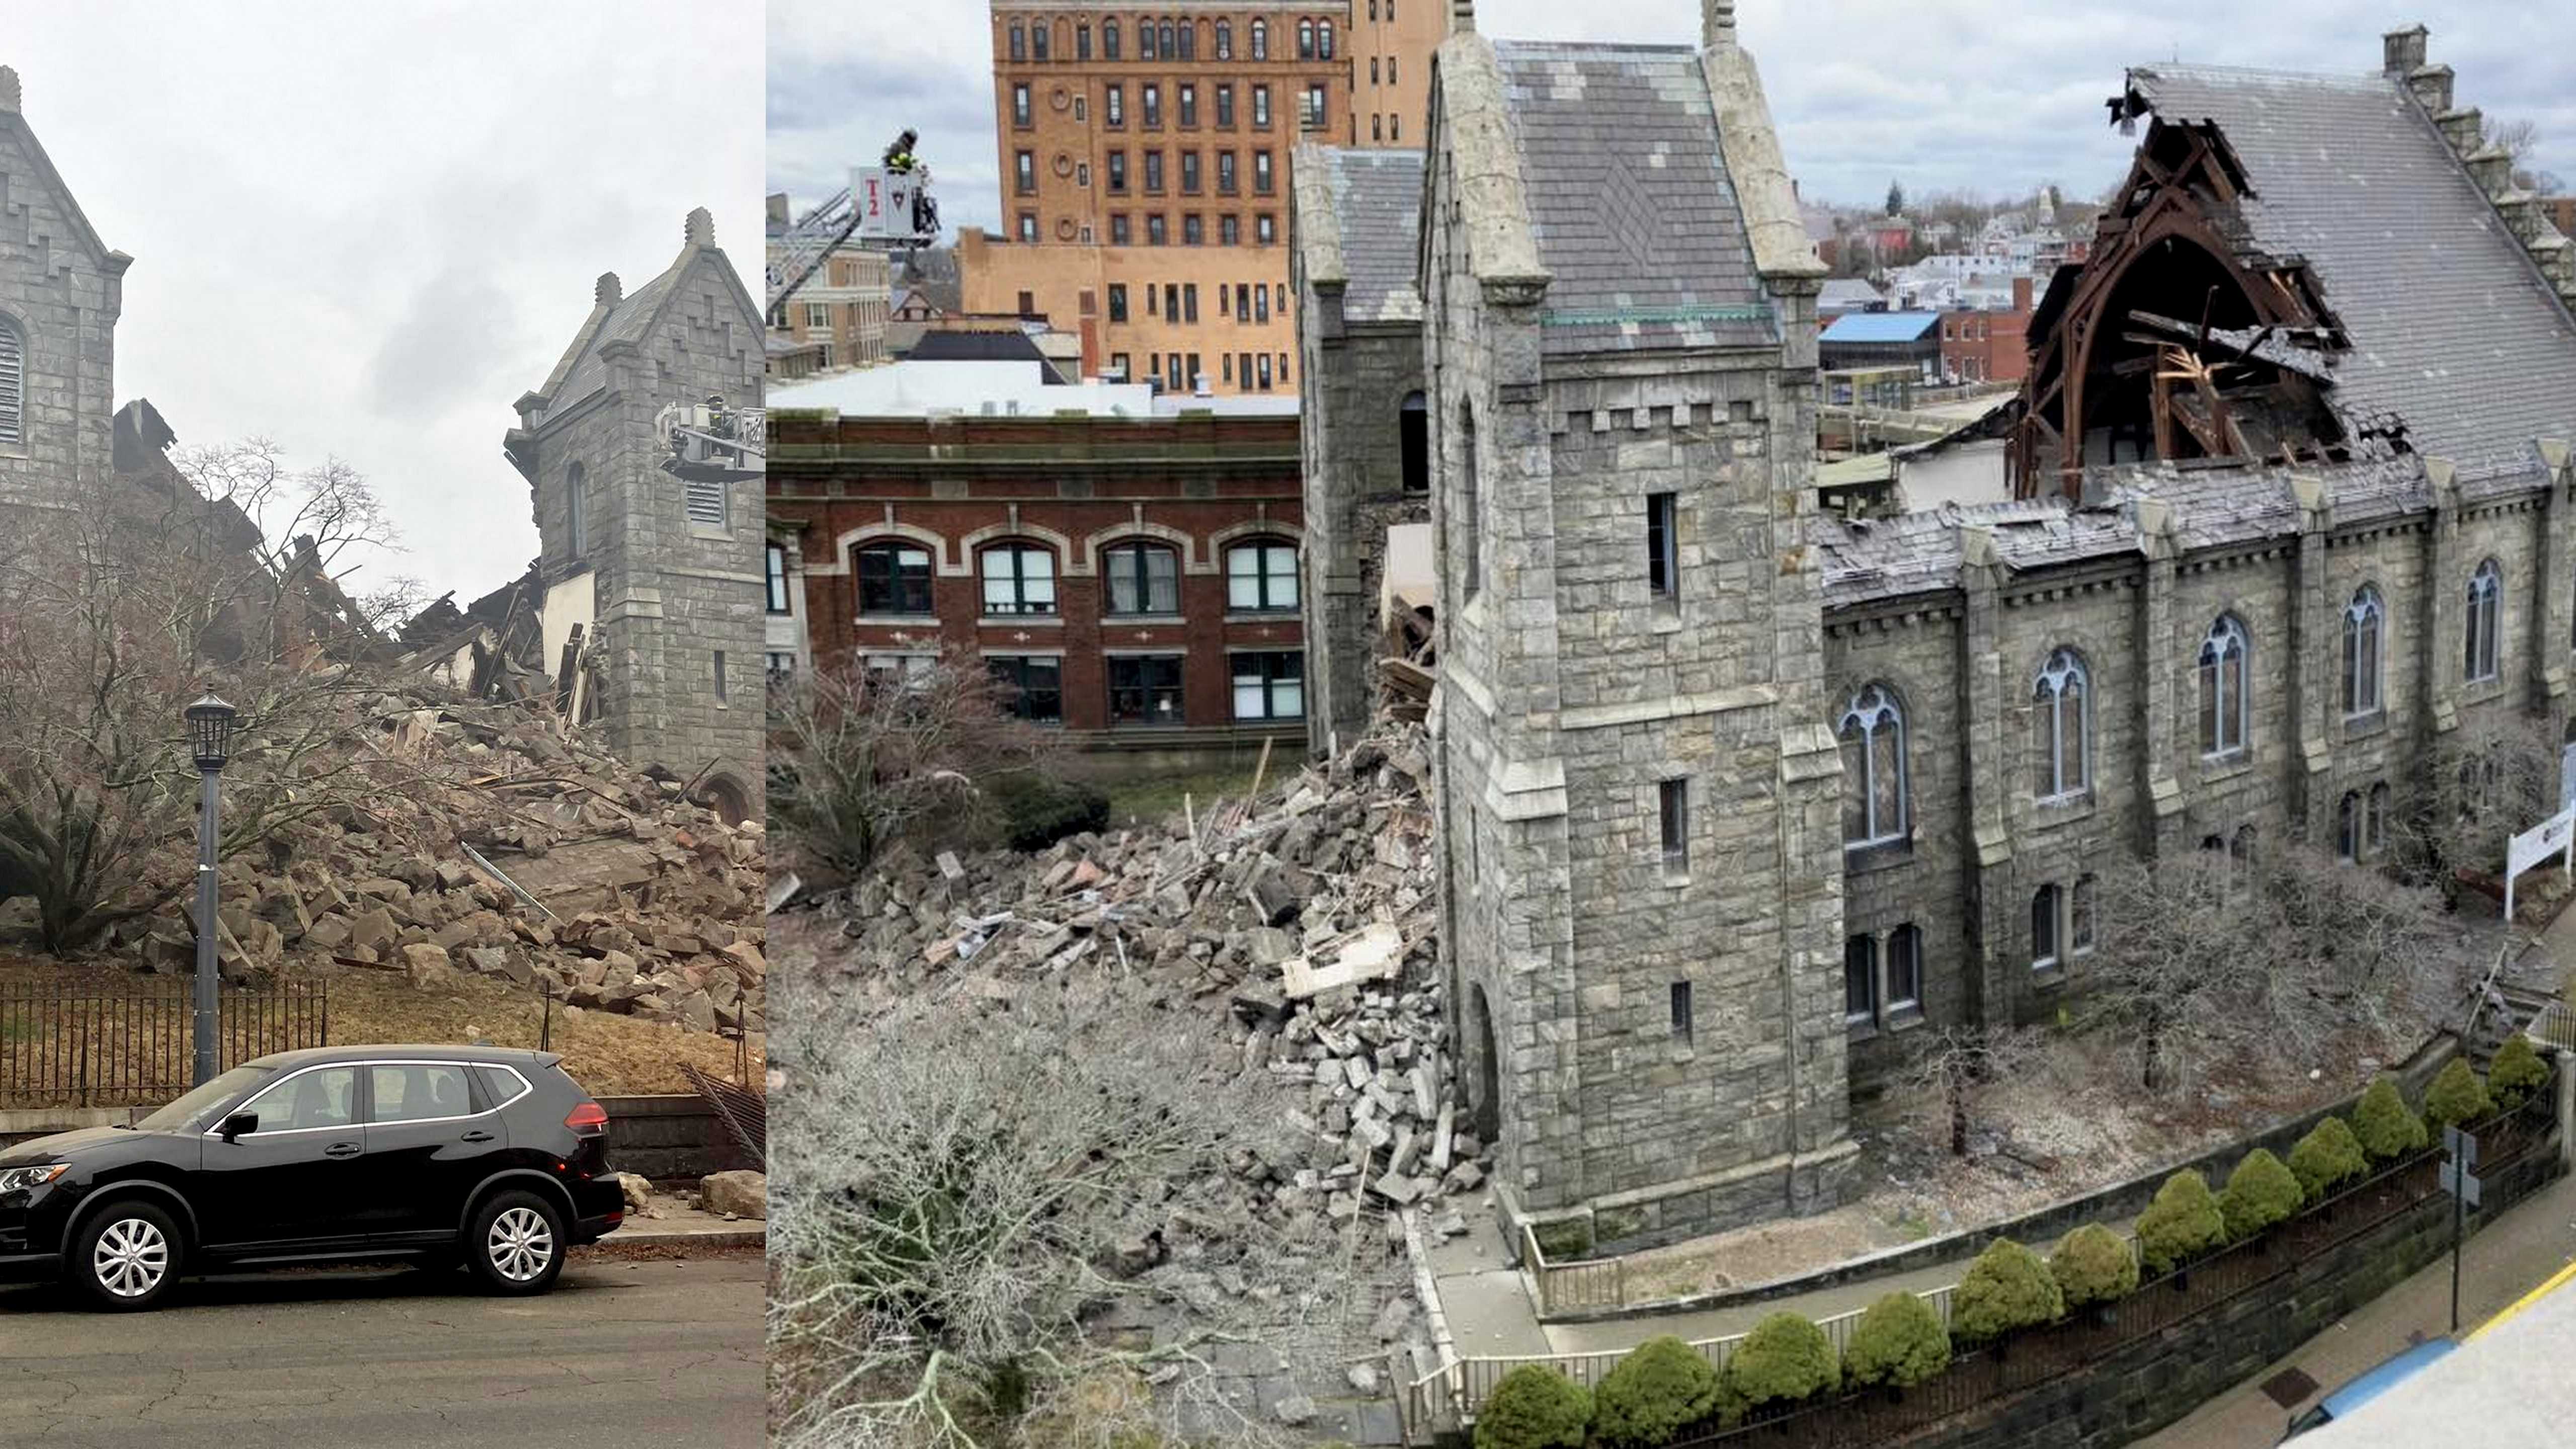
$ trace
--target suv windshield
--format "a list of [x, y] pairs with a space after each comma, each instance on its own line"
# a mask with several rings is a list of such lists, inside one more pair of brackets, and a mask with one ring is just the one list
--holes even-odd
[[145, 1117], [136, 1124], [140, 1130], [199, 1132], [213, 1125], [221, 1108], [275, 1073], [273, 1068], [245, 1065], [226, 1071]]

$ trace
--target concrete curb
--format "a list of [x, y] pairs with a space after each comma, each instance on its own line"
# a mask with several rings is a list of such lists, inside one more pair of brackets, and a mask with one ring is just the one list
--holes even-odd
[[716, 1230], [693, 1230], [635, 1231], [622, 1227], [591, 1247], [595, 1249], [656, 1248], [684, 1247], [725, 1248], [765, 1247], [766, 1231], [764, 1225], [738, 1229]]

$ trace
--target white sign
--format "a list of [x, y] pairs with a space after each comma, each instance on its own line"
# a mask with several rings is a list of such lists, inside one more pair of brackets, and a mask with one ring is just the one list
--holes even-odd
[[2546, 861], [2552, 855], [2560, 856], [2562, 869], [2576, 876], [2576, 808], [2561, 812], [2539, 826], [2509, 839], [2504, 908], [2505, 921], [2512, 922], [2514, 908], [2514, 881], [2523, 872]]
[[863, 239], [909, 238], [915, 234], [915, 197], [926, 177], [922, 171], [891, 171], [882, 167], [851, 168], [851, 196], [858, 218], [856, 234]]

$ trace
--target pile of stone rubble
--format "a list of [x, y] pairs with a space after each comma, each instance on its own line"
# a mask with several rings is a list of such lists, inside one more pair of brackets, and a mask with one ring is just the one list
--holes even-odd
[[1320, 1211], [1346, 1225], [1369, 1209], [1418, 1206], [1433, 1232], [1464, 1233], [1463, 1215], [1439, 1199], [1482, 1187], [1481, 1143], [1457, 1120], [1455, 1069], [1436, 966], [1436, 908], [1426, 745], [1419, 725], [1387, 720], [1367, 739], [1249, 804], [1235, 802], [1152, 826], [1072, 837], [1036, 855], [896, 855], [827, 907], [856, 948], [835, 961], [841, 988], [895, 995], [932, 986], [1006, 1000], [1031, 979], [1089, 975], [1131, 982], [1142, 1004], [1196, 1004], [1212, 1057], [1271, 1087], [1296, 1148], [1281, 1154], [1241, 1152], [1232, 1167], [1255, 1207], [1287, 1217]]
[[[461, 703], [425, 689], [369, 697], [354, 712], [352, 743], [380, 790], [292, 823], [224, 863], [218, 956], [229, 975], [378, 968], [405, 971], [425, 987], [462, 971], [548, 991], [567, 1004], [702, 1029], [764, 1030], [763, 827], [755, 821], [732, 826], [689, 797], [688, 782], [634, 771], [543, 710]], [[187, 971], [196, 950], [183, 899], [115, 929], [106, 942], [148, 970]]]

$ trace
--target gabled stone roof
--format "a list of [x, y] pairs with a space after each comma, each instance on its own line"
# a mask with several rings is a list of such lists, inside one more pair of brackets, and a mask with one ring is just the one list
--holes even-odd
[[1539, 261], [1550, 276], [1542, 316], [1542, 348], [1550, 355], [1636, 349], [1777, 345], [1777, 318], [1757, 275], [1741, 208], [1721, 153], [1717, 121], [1698, 52], [1690, 47], [1496, 41], [1493, 45]]
[[1417, 279], [1423, 156], [1418, 150], [1318, 148], [1300, 154], [1299, 167], [1316, 167], [1337, 224], [1340, 258], [1346, 282], [1343, 304], [1345, 320], [1353, 322], [1394, 322], [1419, 320], [1422, 311]]
[[2279, 258], [2305, 258], [2352, 344], [2336, 364], [2335, 401], [2350, 417], [2392, 412], [2404, 419], [2414, 448], [2470, 466], [2484, 460], [2530, 457], [2534, 437], [2564, 435], [2576, 401], [2576, 325], [2496, 210], [2401, 81], [2381, 76], [2339, 77], [2159, 63], [2130, 69], [2127, 82], [2166, 123], [2214, 122], [2244, 168], [2253, 193], [2240, 203], [2241, 218], [2255, 245]]

